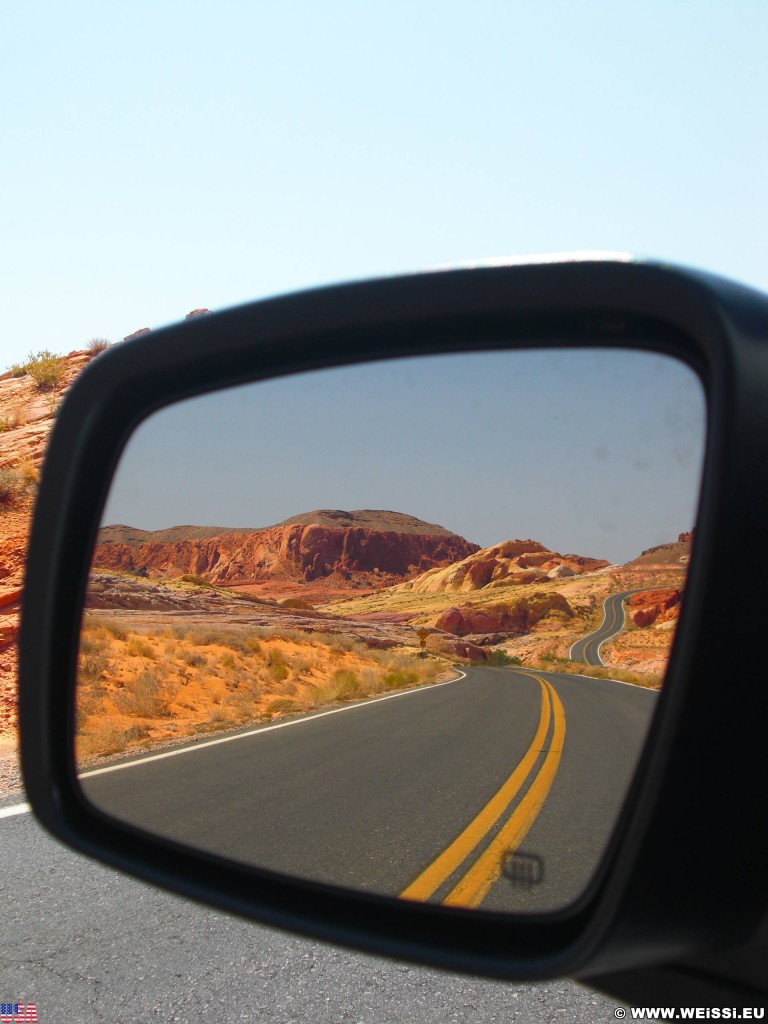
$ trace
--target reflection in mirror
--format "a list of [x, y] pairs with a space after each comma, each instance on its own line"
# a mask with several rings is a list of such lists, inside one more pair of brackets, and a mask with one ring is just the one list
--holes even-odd
[[76, 753], [82, 789], [98, 809], [154, 834], [256, 867], [325, 883], [416, 900], [507, 912], [560, 910], [578, 898], [593, 876], [624, 801], [657, 701], [681, 606], [704, 447], [705, 402], [697, 377], [683, 364], [649, 352], [564, 350], [441, 355], [320, 371], [230, 389], [174, 405], [148, 418], [133, 434], [116, 472], [93, 557], [78, 665]]

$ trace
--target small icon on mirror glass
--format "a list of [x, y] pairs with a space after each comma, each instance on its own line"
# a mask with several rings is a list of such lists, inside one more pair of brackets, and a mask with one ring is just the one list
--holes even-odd
[[521, 851], [511, 850], [503, 858], [502, 873], [504, 878], [516, 885], [527, 886], [540, 885], [544, 879], [544, 860], [536, 854], [525, 853]]

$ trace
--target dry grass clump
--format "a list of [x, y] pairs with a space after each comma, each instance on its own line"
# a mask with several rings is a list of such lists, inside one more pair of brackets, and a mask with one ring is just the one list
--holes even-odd
[[87, 351], [91, 357], [95, 357], [105, 351], [110, 347], [110, 343], [107, 339], [99, 338], [93, 338], [88, 344]]
[[12, 507], [36, 492], [39, 477], [39, 473], [32, 459], [22, 461], [11, 467], [0, 469], [0, 507]]
[[27, 413], [23, 406], [17, 405], [8, 408], [6, 412], [0, 416], [0, 432], [4, 432], [13, 430], [27, 423]]
[[433, 659], [419, 659], [398, 650], [370, 649], [357, 639], [295, 631], [244, 631], [216, 629], [166, 629], [156, 634], [128, 630], [106, 614], [88, 616], [81, 638], [77, 698], [77, 752], [79, 759], [106, 756], [203, 733], [269, 721], [278, 716], [299, 713], [433, 681], [444, 666]]

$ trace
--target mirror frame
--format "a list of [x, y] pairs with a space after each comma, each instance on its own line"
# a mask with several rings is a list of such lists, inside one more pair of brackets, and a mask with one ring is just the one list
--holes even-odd
[[[764, 551], [751, 511], [756, 492], [746, 487], [744, 439], [760, 428], [768, 437], [768, 411], [761, 406], [756, 381], [768, 386], [768, 359], [762, 339], [768, 337], [768, 302], [760, 295], [715, 278], [623, 259], [570, 258], [536, 263], [482, 266], [343, 285], [272, 299], [187, 321], [109, 349], [82, 372], [59, 412], [41, 482], [28, 559], [22, 625], [20, 710], [24, 780], [35, 813], [51, 832], [74, 848], [153, 883], [243, 916], [356, 948], [477, 974], [530, 980], [627, 968], [650, 959], [668, 959], [748, 934], [757, 914], [756, 888], [768, 895], [762, 860], [748, 841], [729, 844], [730, 874], [714, 878], [701, 849], [707, 840], [701, 793], [719, 802], [721, 833], [735, 838], [744, 827], [744, 802], [731, 795], [704, 742], [675, 744], [688, 728], [703, 737], [713, 728], [754, 733], [739, 752], [741, 772], [758, 768], [757, 714], [746, 722], [721, 700], [711, 666], [723, 652], [712, 625], [724, 619], [713, 580], [726, 578], [721, 565], [731, 535]], [[707, 441], [700, 507], [684, 605], [667, 672], [667, 679], [631, 792], [599, 871], [580, 903], [554, 915], [504, 915], [415, 904], [289, 879], [154, 839], [98, 813], [83, 797], [73, 769], [74, 687], [80, 622], [92, 547], [109, 483], [126, 440], [139, 422], [164, 405], [214, 389], [311, 369], [401, 356], [489, 349], [562, 347], [565, 337], [576, 347], [625, 347], [668, 354], [688, 364], [701, 378], [707, 399]], [[714, 899], [733, 908], [724, 928], [708, 911]], [[768, 508], [768, 460], [760, 485]]]

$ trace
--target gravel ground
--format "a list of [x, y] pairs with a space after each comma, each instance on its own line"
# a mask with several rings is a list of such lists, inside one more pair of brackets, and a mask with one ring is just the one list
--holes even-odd
[[0, 748], [0, 798], [20, 794], [23, 788], [21, 778], [20, 766], [14, 742], [13, 746], [3, 744]]

